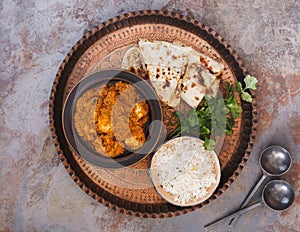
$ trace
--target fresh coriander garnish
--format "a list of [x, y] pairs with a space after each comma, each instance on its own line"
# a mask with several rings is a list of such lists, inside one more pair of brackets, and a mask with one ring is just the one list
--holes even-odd
[[252, 102], [252, 98], [250, 94], [248, 92], [244, 92], [248, 89], [256, 90], [256, 84], [258, 81], [254, 76], [248, 75], [244, 78], [245, 86], [245, 88], [243, 88], [241, 83], [240, 82], [236, 82], [236, 90], [241, 96], [242, 100], [246, 101], [251, 103]]
[[236, 82], [234, 87], [227, 82], [226, 84], [227, 90], [226, 98], [219, 93], [213, 97], [205, 97], [204, 103], [199, 107], [190, 111], [187, 116], [179, 112], [175, 112], [175, 116], [180, 120], [180, 124], [169, 136], [188, 135], [197, 137], [203, 140], [205, 149], [212, 150], [215, 148], [216, 143], [214, 139], [217, 136], [231, 135], [235, 119], [240, 117], [242, 110], [235, 97], [234, 93], [237, 91], [240, 95], [242, 100], [249, 102], [252, 102], [252, 96], [245, 90], [250, 89], [255, 90], [256, 88], [257, 79], [253, 76], [247, 75], [244, 80], [245, 84], [244, 89], [240, 82]]

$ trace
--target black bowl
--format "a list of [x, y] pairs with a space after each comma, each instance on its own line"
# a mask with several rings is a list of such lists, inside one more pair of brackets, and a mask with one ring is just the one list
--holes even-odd
[[[72, 150], [89, 163], [93, 165], [105, 168], [120, 168], [130, 166], [144, 158], [153, 151], [159, 144], [163, 127], [162, 111], [158, 97], [150, 84], [145, 80], [132, 73], [121, 70], [104, 70], [90, 74], [83, 78], [71, 91], [67, 97], [63, 109], [62, 121], [63, 123], [63, 130], [69, 146]], [[93, 90], [100, 92], [96, 88], [101, 89], [101, 86], [111, 83], [117, 82], [118, 80], [132, 84], [138, 92], [142, 99], [146, 101], [149, 107], [148, 122], [145, 124], [144, 131], [146, 137], [146, 141], [140, 149], [136, 150], [126, 150], [126, 147], [124, 153], [117, 157], [113, 158], [105, 156], [96, 151], [93, 147], [80, 136], [77, 131], [74, 124], [75, 107], [78, 100], [86, 91]]]

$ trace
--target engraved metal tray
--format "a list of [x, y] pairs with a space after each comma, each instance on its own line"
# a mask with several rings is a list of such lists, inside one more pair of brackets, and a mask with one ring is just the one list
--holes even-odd
[[151, 155], [132, 166], [120, 169], [107, 169], [96, 167], [84, 161], [68, 147], [62, 128], [62, 108], [67, 95], [75, 84], [88, 73], [109, 68], [120, 68], [122, 59], [128, 48], [136, 46], [139, 39], [160, 40], [171, 42], [177, 41], [191, 47], [224, 64], [225, 70], [221, 78], [226, 81], [233, 83], [237, 80], [242, 82], [247, 73], [246, 69], [236, 53], [226, 41], [217, 33], [205, 25], [188, 17], [166, 11], [138, 11], [117, 16], [99, 25], [83, 36], [72, 48], [60, 66], [54, 81], [50, 97], [49, 112], [50, 126], [54, 143], [60, 159], [70, 176], [84, 192], [97, 201], [108, 207], [120, 212], [135, 216], [149, 218], [161, 218], [178, 216], [200, 208], [216, 199], [230, 186], [242, 170], [250, 154], [254, 142], [257, 119], [256, 99], [254, 92], [250, 92], [253, 98], [253, 103], [240, 102], [243, 108], [242, 117], [235, 122], [233, 135], [225, 139], [221, 147], [216, 147], [221, 166], [221, 181], [215, 193], [206, 201], [198, 205], [190, 207], [179, 207], [166, 202], [155, 190], [151, 182], [148, 171]]

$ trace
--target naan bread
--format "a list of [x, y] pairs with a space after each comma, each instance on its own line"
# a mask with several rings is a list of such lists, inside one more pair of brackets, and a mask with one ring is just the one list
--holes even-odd
[[179, 70], [173, 67], [171, 69], [170, 67], [166, 68], [162, 67], [158, 68], [155, 66], [149, 64], [148, 66], [147, 64], [148, 75], [151, 82], [157, 94], [162, 101], [163, 102], [172, 107], [176, 107], [180, 102], [180, 93], [181, 95], [180, 88], [180, 77], [178, 74]]
[[187, 62], [187, 55], [184, 49], [184, 46], [163, 41], [155, 41], [151, 42], [147, 40], [143, 39], [142, 38], [139, 42], [139, 47], [142, 55], [146, 64], [148, 65], [150, 64], [154, 66], [155, 64], [158, 68], [161, 67], [167, 68], [170, 67], [174, 67], [181, 70], [180, 76], [182, 74], [183, 74], [185, 66]]
[[219, 75], [223, 72], [224, 68], [224, 65], [201, 53], [197, 51], [190, 47], [185, 47], [186, 53], [190, 54], [189, 55], [189, 62], [190, 64], [196, 61], [197, 63], [201, 62], [200, 63], [202, 66], [207, 68], [212, 74]]
[[132, 72], [141, 77], [146, 78], [147, 76], [147, 72], [144, 60], [140, 52], [140, 49], [137, 47], [133, 47], [128, 49], [122, 61], [121, 68]]
[[184, 75], [185, 70], [185, 66], [187, 63], [187, 55], [181, 45], [174, 45], [170, 43], [162, 41], [156, 41], [152, 42], [145, 40], [140, 40], [139, 43], [141, 54], [147, 66], [148, 75], [151, 82], [161, 100], [165, 103], [172, 107], [176, 107], [180, 102], [180, 88], [182, 76]]
[[219, 81], [218, 76], [224, 71], [224, 65], [197, 51], [190, 47], [187, 47], [181, 44], [171, 43], [164, 41], [150, 41], [143, 39], [138, 42], [139, 48], [135, 47], [128, 50], [122, 62], [122, 68], [129, 70], [141, 76], [148, 75], [149, 78], [155, 90], [162, 102], [172, 107], [175, 107], [179, 105], [181, 98], [189, 105], [194, 108], [198, 106], [204, 96], [215, 96], [219, 90]]
[[209, 71], [217, 76], [221, 74], [222, 73], [224, 69], [224, 65], [223, 64], [216, 61], [200, 53], [198, 53], [200, 58], [200, 61]]
[[188, 66], [186, 74], [183, 79], [181, 87], [181, 98], [189, 105], [194, 108], [196, 108], [199, 104], [205, 95], [206, 93], [206, 87], [203, 83], [201, 72], [201, 67], [197, 64], [194, 63]]
[[208, 57], [196, 51], [190, 47], [185, 47], [188, 58], [187, 68], [184, 76], [182, 82], [182, 87], [181, 98], [188, 104], [195, 109], [197, 107], [205, 95], [210, 96], [215, 96], [219, 88], [219, 81], [217, 77], [223, 72], [224, 68], [223, 64], [219, 63]]
[[215, 76], [216, 75], [211, 74], [211, 72], [207, 70], [202, 70], [201, 73], [202, 79], [203, 77], [204, 84], [206, 87], [206, 96], [216, 96], [219, 90], [220, 91], [219, 87], [220, 85], [220, 79]]

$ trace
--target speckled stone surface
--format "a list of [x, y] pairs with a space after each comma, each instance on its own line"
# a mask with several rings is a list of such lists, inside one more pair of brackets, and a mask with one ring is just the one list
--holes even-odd
[[[278, 212], [262, 207], [243, 215], [233, 231], [300, 231], [300, 64], [300, 0], [275, 1], [271, 0], [227, 1], [158, 0], [146, 1], [137, 0], [133, 1], [73, 1], [1, 0], [0, 5], [0, 129], [0, 231], [205, 231], [203, 226], [236, 210], [261, 174], [258, 162], [259, 153], [266, 147], [272, 144], [279, 144], [288, 149], [292, 155], [293, 165], [289, 173], [282, 177], [293, 185], [296, 195], [295, 203], [286, 211]], [[55, 75], [66, 54], [85, 32], [94, 26], [118, 14], [141, 9], [162, 9], [173, 10], [192, 17], [211, 27], [225, 38], [238, 53], [251, 74], [255, 75], [259, 80], [257, 94], [259, 121], [256, 140], [250, 158], [242, 172], [231, 187], [218, 199], [197, 211], [178, 217], [167, 219], [149, 219], [137, 218], [115, 212], [90, 198], [73, 182], [58, 159], [50, 134], [48, 123], [48, 105], [50, 92]], [[231, 231], [224, 226], [219, 226], [216, 231]]]

